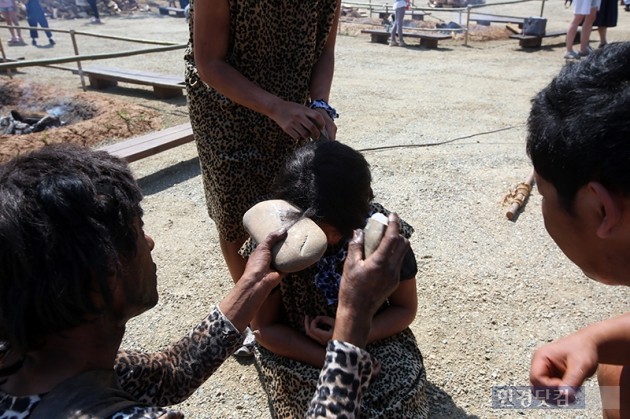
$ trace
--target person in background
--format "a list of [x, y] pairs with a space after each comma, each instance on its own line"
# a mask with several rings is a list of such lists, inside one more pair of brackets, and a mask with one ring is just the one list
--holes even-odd
[[618, 7], [617, 0], [601, 0], [601, 4], [592, 26], [597, 27], [597, 31], [600, 39], [599, 48], [603, 48], [608, 43], [607, 38], [607, 29], [613, 27], [617, 27], [618, 13]]
[[97, 4], [97, 0], [87, 0], [88, 3], [93, 14], [93, 17], [90, 22], [94, 24], [101, 24], [102, 22], [100, 18], [100, 15]]
[[[27, 19], [30, 27], [37, 27], [38, 23], [42, 28], [49, 28], [49, 24], [39, 1], [40, 0], [28, 0], [26, 4]], [[33, 29], [30, 30], [30, 35], [32, 39], [32, 45], [37, 46], [38, 31]], [[45, 31], [46, 36], [48, 37], [48, 41], [49, 45], [55, 45], [55, 41], [53, 39], [53, 35], [51, 31]]]
[[[223, 255], [233, 280], [240, 278], [245, 263], [238, 251], [247, 237], [241, 218], [249, 208], [269, 194], [272, 181], [287, 156], [309, 138], [335, 138], [337, 128], [333, 120], [338, 116], [334, 108], [328, 104], [334, 69], [334, 51], [341, 4], [339, 0], [279, 2], [268, 0], [205, 0], [190, 3], [190, 39], [185, 55], [185, 74], [189, 113], [199, 156], [208, 212], [216, 226]], [[251, 356], [252, 352], [244, 348], [238, 354]], [[254, 344], [252, 335], [247, 343]]]
[[19, 24], [19, 20], [17, 14], [17, 5], [16, 0], [0, 0], [0, 11], [10, 32], [11, 38], [8, 42], [8, 46], [21, 46], [26, 45], [21, 35], [21, 29]]
[[[630, 120], [627, 116], [630, 111], [630, 42], [609, 44], [577, 63], [565, 65], [556, 78], [534, 98], [528, 122], [527, 152], [534, 166], [537, 187], [542, 197], [542, 212], [546, 229], [561, 250], [590, 278], [605, 284], [630, 286], [630, 149]], [[605, 418], [630, 418], [630, 313], [593, 324], [539, 348], [532, 357], [530, 375], [531, 385], [556, 388], [570, 397], [586, 379], [597, 372]]]
[[[390, 46], [407, 46], [403, 39], [403, 27], [405, 12], [409, 5], [409, 0], [395, 0], [393, 4], [394, 14], [394, 21], [392, 26], [391, 33]], [[396, 35], [398, 35], [398, 42], [396, 39]]]
[[[259, 246], [247, 263], [242, 277], [221, 302], [189, 333], [166, 349], [153, 353], [119, 350], [127, 321], [158, 304], [157, 268], [150, 255], [156, 243], [143, 231], [141, 192], [126, 162], [107, 153], [70, 145], [51, 145], [34, 152], [21, 155], [0, 166], [0, 412], [2, 417], [61, 419], [74, 417], [107, 418], [182, 418], [182, 414], [164, 407], [183, 401], [210, 376], [242, 341], [242, 333], [271, 290], [278, 286], [283, 277], [270, 267], [272, 246], [287, 235], [285, 230], [272, 233]], [[327, 362], [321, 373], [320, 385], [311, 404], [312, 417], [348, 411], [347, 417], [354, 417], [362, 394], [375, 373], [375, 362], [364, 349], [371, 326], [371, 316], [398, 284], [400, 266], [410, 244], [398, 232], [398, 218], [392, 214], [385, 237], [375, 253], [365, 260], [363, 256], [363, 238], [360, 231], [355, 232], [341, 281], [339, 322], [328, 348]]]
[[[598, 10], [600, 6], [601, 0], [574, 0], [572, 4], [574, 11], [574, 17], [567, 30], [566, 43], [565, 59], [579, 59], [589, 54], [591, 50], [589, 45], [593, 24]], [[574, 42], [580, 23], [582, 26], [580, 41], [580, 51], [576, 52], [573, 49]]]

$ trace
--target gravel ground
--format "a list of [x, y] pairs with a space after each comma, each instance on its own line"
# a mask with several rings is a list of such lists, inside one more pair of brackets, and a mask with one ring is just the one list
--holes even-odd
[[[491, 405], [491, 386], [528, 384], [528, 368], [534, 348], [588, 324], [625, 312], [628, 291], [591, 282], [563, 256], [544, 230], [538, 193], [534, 191], [523, 213], [514, 221], [507, 221], [502, 197], [532, 170], [523, 146], [530, 98], [550, 80], [563, 64], [563, 38], [545, 39], [543, 49], [531, 52], [519, 49], [517, 41], [506, 39], [463, 45], [461, 39], [440, 43], [440, 49], [394, 48], [370, 43], [366, 35], [353, 35], [342, 24], [331, 102], [340, 112], [338, 139], [364, 152], [372, 167], [376, 200], [398, 213], [417, 229], [411, 241], [419, 262], [418, 286], [419, 310], [412, 327], [424, 355], [428, 379], [436, 394], [431, 407], [435, 418], [578, 418], [600, 418], [594, 379], [587, 382], [587, 408], [562, 412], [546, 410], [496, 410]], [[146, 230], [156, 239], [155, 257], [159, 270], [161, 300], [156, 308], [130, 322], [124, 346], [154, 351], [182, 335], [228, 292], [232, 284], [222, 258], [213, 222], [207, 217], [195, 147], [190, 144], [132, 164], [146, 196], [144, 203]], [[231, 358], [187, 401], [179, 406], [190, 418], [270, 418], [267, 400], [254, 363]], [[160, 17], [154, 12], [127, 17], [106, 18], [103, 26], [92, 26], [83, 21], [53, 21], [53, 27], [184, 42], [187, 29], [182, 19]], [[149, 91], [126, 86], [103, 92], [161, 111], [165, 127], [187, 121], [185, 99], [156, 101]], [[182, 71], [181, 51], [115, 60], [116, 66], [174, 73]], [[42, 68], [24, 68], [18, 78], [53, 80], [57, 85], [70, 90], [79, 88], [77, 76]], [[572, 15], [560, 1], [544, 5], [549, 29], [565, 29]], [[488, 8], [487, 12], [520, 16], [539, 15], [540, 1]], [[630, 39], [630, 14], [620, 9], [619, 26], [609, 32], [610, 41]], [[116, 43], [80, 38], [81, 52], [99, 52], [116, 48]], [[71, 54], [70, 43], [59, 34], [54, 56]], [[18, 50], [29, 58], [52, 55], [52, 51], [28, 47]], [[433, 16], [455, 21], [449, 11], [434, 11]]]

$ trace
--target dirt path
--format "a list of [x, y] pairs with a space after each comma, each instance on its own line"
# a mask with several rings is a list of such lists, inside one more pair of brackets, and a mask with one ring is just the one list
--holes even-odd
[[[530, 356], [535, 347], [585, 325], [626, 311], [627, 290], [594, 284], [569, 263], [546, 234], [540, 214], [540, 197], [535, 191], [523, 214], [514, 223], [506, 220], [502, 199], [507, 191], [527, 176], [531, 168], [524, 151], [525, 125], [531, 97], [550, 80], [564, 62], [561, 38], [545, 40], [542, 50], [527, 52], [519, 49], [517, 40], [473, 41], [466, 48], [460, 40], [440, 43], [440, 49], [395, 48], [369, 43], [367, 36], [343, 36], [351, 31], [342, 25], [337, 51], [336, 71], [331, 102], [340, 111], [339, 139], [362, 151], [372, 166], [376, 200], [396, 211], [417, 229], [411, 241], [421, 266], [417, 281], [420, 306], [412, 327], [425, 358], [428, 378], [439, 394], [432, 406], [434, 417], [520, 417], [599, 418], [593, 380], [587, 383], [587, 409], [560, 413], [538, 410], [516, 411], [491, 409], [491, 387], [501, 385], [527, 385]], [[207, 217], [194, 144], [189, 144], [132, 165], [145, 193], [146, 230], [156, 239], [155, 257], [159, 268], [161, 302], [156, 308], [130, 323], [124, 346], [154, 350], [182, 335], [232, 286], [219, 250], [214, 224]], [[191, 418], [270, 418], [266, 398], [253, 363], [231, 359], [180, 408]], [[187, 37], [184, 20], [153, 15], [128, 18], [106, 18], [103, 26], [90, 26], [83, 21], [55, 22], [53, 26], [183, 42]], [[164, 127], [187, 121], [185, 100], [156, 101], [149, 91], [126, 86], [101, 93], [161, 112]], [[170, 73], [182, 72], [181, 51], [116, 61], [107, 64]], [[18, 77], [24, 80], [48, 80], [68, 91], [79, 90], [78, 77], [58, 70], [27, 68]], [[559, 1], [544, 5], [549, 29], [564, 29], [572, 15]], [[539, 14], [540, 1], [497, 7], [496, 13], [524, 16]], [[608, 34], [612, 41], [630, 39], [630, 14], [620, 9], [619, 26]], [[86, 38], [79, 43], [81, 51], [103, 51], [118, 46]], [[29, 47], [8, 50], [31, 58], [50, 55], [51, 51]], [[54, 54], [72, 54], [69, 43], [60, 36]]]

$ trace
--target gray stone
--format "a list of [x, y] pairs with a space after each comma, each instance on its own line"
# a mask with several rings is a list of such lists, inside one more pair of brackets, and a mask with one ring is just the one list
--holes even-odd
[[246, 230], [257, 243], [261, 243], [270, 233], [284, 227], [287, 231], [287, 237], [275, 245], [272, 250], [273, 265], [278, 271], [286, 273], [296, 272], [306, 268], [319, 260], [327, 248], [327, 236], [315, 222], [308, 218], [300, 218], [301, 210], [287, 202], [282, 200], [269, 200], [258, 203], [247, 211], [243, 218], [243, 223]]

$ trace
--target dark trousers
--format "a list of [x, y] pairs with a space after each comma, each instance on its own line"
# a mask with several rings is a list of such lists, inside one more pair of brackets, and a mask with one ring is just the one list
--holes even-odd
[[[26, 6], [28, 24], [32, 27], [37, 27], [38, 23], [42, 28], [49, 28], [49, 25], [42, 8], [38, 0], [29, 0]], [[30, 35], [32, 39], [38, 38], [38, 30], [30, 30]], [[51, 31], [45, 31], [46, 36], [50, 39], [53, 36]]]
[[97, 1], [95, 0], [87, 0], [93, 12], [94, 16], [94, 18], [99, 19], [100, 19], [99, 12], [97, 6]]

